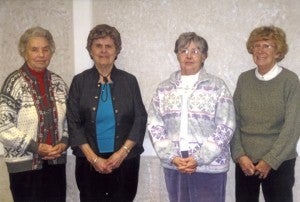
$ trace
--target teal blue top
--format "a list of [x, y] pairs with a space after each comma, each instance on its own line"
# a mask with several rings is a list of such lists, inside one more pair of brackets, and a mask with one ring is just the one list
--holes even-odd
[[97, 142], [98, 148], [100, 153], [109, 153], [114, 151], [115, 129], [115, 120], [112, 102], [111, 95], [110, 87], [109, 84], [103, 84], [101, 86], [100, 99], [99, 97], [98, 108], [96, 118], [96, 130]]

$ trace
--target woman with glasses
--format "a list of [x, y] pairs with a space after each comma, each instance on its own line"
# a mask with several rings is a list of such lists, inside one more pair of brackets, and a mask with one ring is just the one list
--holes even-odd
[[284, 31], [278, 27], [272, 26], [264, 26], [256, 28], [252, 31], [246, 45], [249, 53], [252, 54], [253, 60], [257, 67], [242, 73], [239, 77], [234, 95], [234, 102], [236, 110], [237, 128], [231, 143], [232, 157], [236, 164], [236, 202], [258, 202], [260, 186], [262, 186], [263, 194], [266, 202], [293, 202], [293, 196], [292, 190], [295, 181], [294, 174], [294, 170], [297, 154], [296, 149], [297, 143], [300, 133], [300, 88], [298, 76], [293, 72], [278, 64], [285, 56], [288, 50]]
[[152, 99], [148, 113], [148, 122], [147, 126], [153, 146], [164, 168], [165, 180], [170, 202], [224, 202], [227, 174], [229, 167], [230, 158], [229, 143], [235, 129], [235, 117], [232, 97], [226, 85], [221, 79], [206, 72], [204, 66], [204, 62], [207, 57], [208, 47], [206, 40], [193, 32], [188, 32], [180, 35], [175, 44], [175, 53], [179, 62], [180, 69], [172, 74], [170, 78], [160, 84], [156, 90]]

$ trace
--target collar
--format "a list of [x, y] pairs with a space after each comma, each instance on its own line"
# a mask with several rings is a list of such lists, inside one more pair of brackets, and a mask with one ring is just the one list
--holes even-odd
[[[177, 70], [177, 71], [172, 73], [169, 78], [169, 79], [171, 83], [175, 83], [176, 86], [180, 85], [181, 81], [181, 70]], [[205, 69], [204, 66], [199, 70], [200, 71], [196, 74], [198, 75], [197, 80], [197, 82], [202, 82], [208, 80], [208, 74]]]
[[181, 75], [181, 83], [182, 85], [191, 87], [197, 82], [199, 77], [200, 72], [199, 70], [196, 74], [192, 75]]
[[42, 78], [40, 79], [44, 78], [46, 71], [46, 69], [42, 71], [39, 71], [39, 72], [32, 69], [28, 67], [28, 69], [31, 75], [32, 75], [37, 78]]
[[255, 69], [255, 74], [258, 79], [264, 81], [268, 81], [274, 78], [282, 71], [282, 67], [278, 66], [277, 62], [272, 68], [272, 69], [267, 72], [266, 74], [262, 75], [258, 72], [258, 68]]

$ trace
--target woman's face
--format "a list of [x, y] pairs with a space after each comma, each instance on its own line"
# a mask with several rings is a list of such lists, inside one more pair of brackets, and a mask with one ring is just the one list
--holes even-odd
[[27, 63], [28, 67], [36, 71], [41, 71], [45, 70], [48, 66], [50, 62], [52, 57], [52, 53], [50, 47], [50, 45], [47, 39], [43, 37], [34, 37], [30, 38], [26, 46], [25, 54], [24, 58]]
[[268, 72], [276, 63], [276, 60], [279, 56], [277, 52], [275, 42], [272, 40], [262, 40], [254, 43], [252, 49], [253, 47], [253, 59], [255, 64], [257, 65], [259, 73], [264, 74]]
[[91, 55], [95, 63], [96, 67], [105, 68], [111, 68], [117, 56], [116, 49], [114, 42], [112, 38], [107, 36], [108, 37], [102, 38], [100, 38], [93, 40], [91, 48]]
[[201, 68], [202, 64], [205, 60], [206, 58], [200, 51], [197, 47], [194, 42], [191, 42], [189, 45], [184, 48], [179, 50], [177, 54], [177, 58], [179, 62], [181, 70], [181, 74], [184, 75], [193, 75], [197, 73]]

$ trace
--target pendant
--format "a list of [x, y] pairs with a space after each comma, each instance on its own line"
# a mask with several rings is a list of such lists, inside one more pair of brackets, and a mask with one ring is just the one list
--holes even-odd
[[103, 76], [103, 79], [104, 83], [108, 83], [108, 78]]

